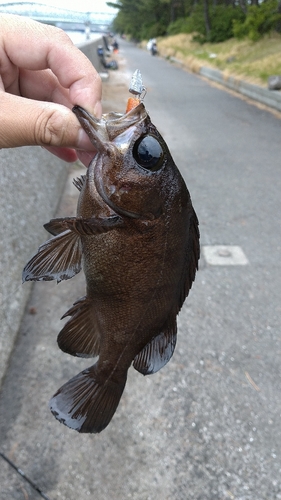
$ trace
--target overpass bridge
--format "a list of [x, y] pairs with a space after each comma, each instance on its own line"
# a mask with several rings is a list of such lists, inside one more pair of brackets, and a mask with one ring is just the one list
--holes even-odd
[[62, 8], [54, 6], [50, 6], [40, 3], [27, 1], [2, 3], [0, 2], [0, 13], [7, 13], [25, 16], [41, 22], [58, 26], [64, 29], [82, 30], [84, 31], [87, 26], [91, 31], [104, 32], [109, 30], [115, 14], [111, 14], [107, 12], [85, 12]]

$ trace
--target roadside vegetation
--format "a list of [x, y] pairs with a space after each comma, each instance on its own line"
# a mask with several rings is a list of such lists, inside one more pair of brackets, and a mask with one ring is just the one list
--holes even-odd
[[201, 66], [211, 66], [254, 82], [265, 85], [269, 76], [273, 74], [281, 74], [281, 0], [118, 0], [113, 6], [119, 10], [114, 22], [113, 29], [118, 33], [126, 35], [139, 43], [152, 38], [157, 38], [158, 50], [165, 57], [177, 59], [195, 71]]
[[184, 65], [193, 71], [197, 72], [201, 66], [207, 66], [215, 68], [237, 77], [266, 87], [269, 75], [281, 75], [281, 35], [274, 32], [264, 36], [259, 40], [255, 42], [248, 39], [240, 40], [233, 38], [221, 43], [207, 43], [201, 44], [193, 40], [193, 35], [183, 34], [159, 38], [158, 41], [158, 49], [161, 56], [174, 60], [180, 61]]

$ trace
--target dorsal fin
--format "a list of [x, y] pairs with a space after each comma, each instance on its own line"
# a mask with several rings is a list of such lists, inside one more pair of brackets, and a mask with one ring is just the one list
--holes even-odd
[[73, 185], [80, 191], [81, 191], [83, 186], [86, 179], [86, 175], [80, 175], [82, 176], [73, 179]]

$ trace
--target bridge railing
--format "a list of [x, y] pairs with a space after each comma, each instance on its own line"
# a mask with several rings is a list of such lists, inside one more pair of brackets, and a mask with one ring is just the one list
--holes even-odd
[[105, 29], [109, 27], [113, 19], [115, 14], [111, 14], [108, 12], [98, 12], [90, 11], [88, 12], [63, 8], [54, 6], [45, 5], [39, 2], [17, 2], [1, 3], [1, 0], [0, 1], [0, 12], [26, 16], [39, 21], [49, 22], [53, 24], [57, 22], [87, 23], [89, 25], [97, 26], [99, 25], [104, 27]]

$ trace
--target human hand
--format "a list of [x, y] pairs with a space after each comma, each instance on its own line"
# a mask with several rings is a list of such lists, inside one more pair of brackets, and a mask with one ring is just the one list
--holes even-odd
[[27, 145], [40, 145], [45, 147], [54, 154], [67, 161], [76, 161], [78, 149], [78, 155], [86, 165], [93, 155], [94, 148], [71, 109], [76, 104], [82, 106], [97, 117], [101, 117], [101, 79], [88, 59], [78, 48], [74, 46], [69, 37], [60, 29], [17, 16], [6, 14], [0, 17], [0, 148], [9, 148]]

